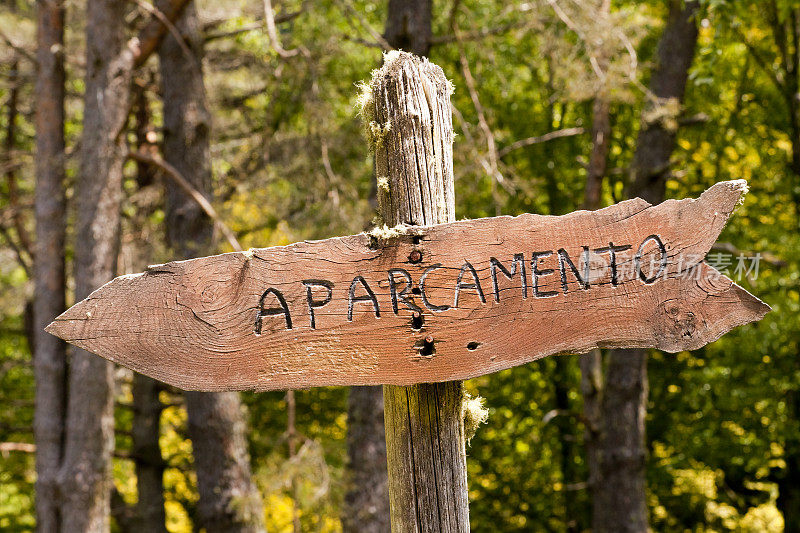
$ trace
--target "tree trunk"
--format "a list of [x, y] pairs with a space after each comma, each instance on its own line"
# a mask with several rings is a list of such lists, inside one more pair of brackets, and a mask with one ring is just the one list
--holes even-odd
[[[598, 445], [599, 475], [593, 503], [593, 522], [595, 532], [620, 531], [647, 532], [648, 524], [644, 476], [646, 455], [644, 437], [647, 391], [647, 352], [641, 349], [615, 350], [609, 351], [605, 381], [600, 410], [600, 437]], [[663, 201], [670, 159], [676, 143], [678, 113], [683, 100], [689, 69], [693, 60], [697, 36], [696, 16], [698, 9], [698, 1], [671, 0], [668, 20], [658, 46], [657, 59], [650, 82], [650, 91], [655, 99], [646, 105], [631, 168], [630, 196], [639, 196], [653, 204]]]
[[389, 0], [388, 11], [388, 17], [384, 36], [386, 40], [392, 47], [409, 52], [421, 57], [428, 56], [431, 44], [432, 30], [432, 0]]
[[[125, 126], [130, 94], [130, 77], [134, 54], [126, 45], [124, 19], [126, 4], [112, 0], [90, 0], [87, 5], [87, 64], [83, 133], [81, 144], [81, 162], [76, 184], [77, 218], [75, 257], [76, 300], [84, 299], [92, 291], [112, 278], [115, 272], [118, 244], [122, 173], [125, 150], [121, 134]], [[110, 470], [111, 456], [114, 447], [113, 388], [113, 365], [104, 359], [79, 349], [74, 349], [69, 368], [69, 393], [64, 460], [58, 477], [63, 503], [62, 529], [68, 532], [109, 531]]]
[[[366, 110], [379, 125], [391, 124], [374, 140], [376, 176], [386, 178], [387, 183], [379, 187], [380, 213], [388, 226], [400, 224], [426, 225], [455, 221], [452, 151], [453, 132], [449, 98], [450, 85], [439, 67], [405, 53], [396, 53], [386, 57], [384, 67], [372, 77], [371, 89], [373, 97]], [[469, 531], [467, 482], [462, 403], [463, 387], [461, 381], [408, 386], [384, 386], [384, 408], [392, 531]], [[435, 331], [418, 334], [435, 351]], [[419, 248], [424, 257], [424, 245], [420, 243]]]
[[38, 66], [35, 97], [36, 161], [35, 215], [36, 229], [34, 273], [35, 293], [33, 307], [34, 320], [33, 343], [34, 354], [33, 358], [36, 389], [36, 401], [34, 419], [34, 432], [37, 449], [36, 458], [36, 516], [37, 530], [44, 533], [60, 532], [60, 514], [56, 479], [62, 458], [66, 401], [66, 344], [60, 339], [45, 332], [43, 328], [65, 309], [65, 254], [66, 208], [64, 181], [64, 107], [65, 79], [63, 45], [64, 33], [64, 6], [60, 0], [38, 2], [37, 55]]
[[670, 160], [676, 144], [678, 114], [683, 101], [689, 70], [693, 61], [698, 34], [696, 16], [699, 9], [699, 1], [671, 0], [668, 20], [657, 49], [657, 62], [653, 70], [650, 82], [650, 91], [655, 99], [646, 105], [630, 171], [630, 184], [629, 197], [640, 197], [653, 204], [663, 201], [665, 194], [665, 185], [671, 169]]
[[347, 440], [348, 462], [346, 475], [347, 488], [342, 516], [343, 531], [355, 533], [381, 533], [389, 530], [388, 486], [386, 456], [386, 446], [384, 432], [383, 391], [381, 386], [356, 386], [350, 388], [348, 402], [348, 429]]
[[160, 417], [164, 407], [159, 398], [160, 384], [153, 379], [134, 372], [133, 383], [133, 395], [134, 415], [132, 423], [132, 435], [133, 439], [132, 454], [134, 458], [137, 483], [138, 500], [136, 506], [135, 520], [138, 530], [155, 533], [166, 532], [166, 524], [163, 477], [165, 466], [159, 445], [160, 429]]
[[[200, 499], [198, 505], [199, 527], [215, 532], [256, 532], [264, 530], [262, 500], [251, 478], [249, 456], [247, 449], [245, 413], [237, 392], [211, 393], [187, 392], [188, 430], [192, 442]], [[199, 191], [210, 198], [211, 172], [209, 148], [210, 116], [207, 108], [202, 71], [202, 38], [194, 4], [189, 4], [175, 24], [192, 53], [190, 58], [172, 35], [165, 38], [159, 50], [162, 90], [164, 106], [164, 158], [173, 166]], [[166, 226], [168, 242], [182, 259], [210, 252], [214, 224], [185, 192], [170, 181], [166, 183]]]

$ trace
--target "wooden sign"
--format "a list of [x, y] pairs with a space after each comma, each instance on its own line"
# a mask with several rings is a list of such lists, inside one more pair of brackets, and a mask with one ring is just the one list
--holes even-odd
[[50, 333], [129, 368], [184, 389], [213, 391], [288, 389], [330, 385], [409, 384], [471, 378], [525, 363], [553, 354], [586, 352], [596, 347], [653, 347], [672, 352], [699, 348], [737, 326], [760, 319], [770, 308], [702, 261], [747, 188], [744, 180], [716, 184], [698, 199], [670, 200], [654, 207], [639, 198], [594, 212], [579, 211], [561, 217], [532, 215], [471, 220], [426, 227], [405, 227], [388, 236], [357, 235], [155, 265], [142, 274], [117, 277], [62, 314], [46, 328]]

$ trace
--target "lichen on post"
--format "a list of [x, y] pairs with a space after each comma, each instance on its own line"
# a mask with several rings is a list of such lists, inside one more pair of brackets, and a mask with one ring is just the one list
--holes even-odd
[[[455, 221], [454, 182], [452, 162], [453, 133], [450, 100], [452, 86], [438, 66], [405, 52], [391, 52], [385, 55], [383, 67], [375, 71], [369, 86], [363, 89], [362, 108], [375, 158], [375, 172], [382, 182], [379, 188], [379, 215], [388, 227], [438, 224]], [[415, 531], [468, 531], [469, 525], [464, 426], [462, 406], [463, 386], [461, 381], [409, 386], [383, 386], [392, 531], [396, 532]], [[435, 351], [436, 331], [428, 331], [423, 336]], [[419, 251], [424, 254], [424, 243], [419, 243]]]

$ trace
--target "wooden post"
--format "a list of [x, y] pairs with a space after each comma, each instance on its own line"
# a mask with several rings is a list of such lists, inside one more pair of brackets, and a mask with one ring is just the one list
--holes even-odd
[[[393, 52], [386, 55], [383, 66], [374, 76], [371, 83], [371, 100], [365, 104], [365, 115], [374, 149], [380, 213], [385, 224], [391, 227], [399, 224], [426, 225], [455, 221], [452, 151], [453, 134], [450, 101], [452, 89], [441, 68], [427, 61], [407, 53]], [[463, 386], [461, 380], [443, 383], [402, 386], [384, 386], [384, 407], [392, 532], [399, 533], [409, 531], [469, 531], [469, 518], [462, 408]], [[436, 331], [423, 331], [420, 336], [435, 351]], [[425, 245], [421, 242], [416, 248], [424, 257]]]

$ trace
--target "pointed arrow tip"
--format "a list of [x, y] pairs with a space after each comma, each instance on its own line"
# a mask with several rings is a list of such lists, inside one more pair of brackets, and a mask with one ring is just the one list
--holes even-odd
[[726, 214], [726, 218], [732, 213], [737, 206], [741, 204], [743, 197], [749, 192], [749, 186], [746, 180], [740, 179], [717, 183], [700, 195], [699, 199], [723, 210]]

